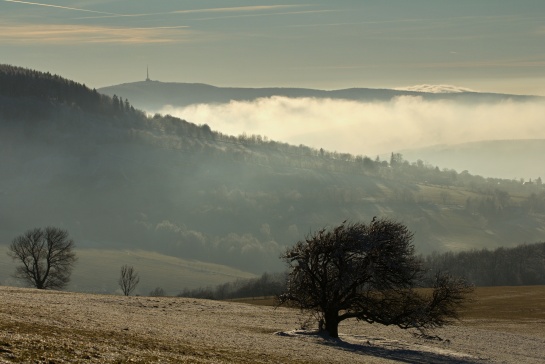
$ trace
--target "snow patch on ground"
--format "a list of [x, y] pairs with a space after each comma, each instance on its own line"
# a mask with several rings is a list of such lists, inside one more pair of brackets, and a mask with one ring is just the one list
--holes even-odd
[[473, 90], [468, 88], [451, 85], [440, 85], [424, 84], [416, 85], [407, 87], [397, 88], [395, 89], [399, 90], [430, 93], [452, 93], [473, 92], [477, 92]]
[[[364, 335], [356, 335], [340, 334], [338, 339], [329, 337], [325, 334], [314, 330], [291, 330], [274, 333], [279, 336], [298, 338], [310, 338], [325, 345], [335, 346], [340, 349], [368, 355], [374, 352], [378, 356], [390, 356], [405, 360], [430, 360], [433, 362], [448, 362], [452, 358], [452, 362], [469, 363], [473, 363], [477, 358], [472, 355], [451, 350], [446, 348], [415, 343], [402, 340], [394, 340], [383, 337], [370, 336]], [[447, 345], [451, 342], [447, 340], [443, 343]], [[388, 352], [396, 354], [387, 354]]]

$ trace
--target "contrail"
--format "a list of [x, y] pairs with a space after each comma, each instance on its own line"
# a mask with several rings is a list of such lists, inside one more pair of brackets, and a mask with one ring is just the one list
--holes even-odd
[[273, 10], [281, 8], [287, 8], [300, 7], [304, 5], [270, 5], [268, 6], [264, 5], [261, 6], [246, 6], [232, 7], [216, 8], [202, 9], [184, 10], [172, 11], [172, 13], [186, 13], [209, 12], [226, 12], [247, 11]]
[[210, 8], [196, 9], [180, 10], [176, 10], [165, 12], [151, 13], [129, 14], [112, 14], [111, 16], [89, 17], [82, 18], [85, 19], [101, 18], [122, 17], [141, 17], [157, 15], [168, 15], [183, 14], [206, 13], [231, 12], [250, 12], [272, 10], [283, 8], [292, 8], [296, 7], [309, 6], [307, 5], [271, 5], [269, 6], [244, 6], [224, 8]]
[[23, 4], [33, 5], [47, 7], [57, 8], [61, 9], [77, 11], [95, 13], [99, 14], [114, 15], [121, 15], [119, 14], [97, 11], [85, 9], [68, 7], [64, 6], [55, 5], [39, 3], [31, 2], [16, 0], [3, 0], [6, 2], [18, 3]]

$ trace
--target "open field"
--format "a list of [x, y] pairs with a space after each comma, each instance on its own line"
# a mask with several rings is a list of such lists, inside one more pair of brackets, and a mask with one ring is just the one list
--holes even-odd
[[545, 286], [528, 286], [524, 287], [480, 287], [475, 290], [474, 297], [475, 301], [467, 306], [467, 307], [462, 313], [463, 324], [469, 327], [477, 327], [481, 329], [499, 330], [512, 333], [529, 334], [538, 336], [545, 340]]
[[377, 363], [401, 362], [438, 363], [541, 363], [545, 357], [545, 287], [510, 287], [477, 289], [476, 295], [479, 299], [468, 307], [461, 323], [432, 332], [441, 339], [416, 337], [413, 332], [379, 325], [371, 325], [350, 321], [340, 326], [341, 339], [335, 340], [322, 337], [310, 331], [299, 330], [307, 317], [295, 310], [235, 302], [226, 302], [166, 297], [130, 297], [74, 293], [5, 287], [0, 287], [0, 363], [25, 362], [45, 363], [92, 362], [100, 363], [151, 362], [176, 363], [288, 363], [349, 363], [354, 362]]
[[[471, 296], [472, 302], [469, 302], [461, 312], [461, 323], [465, 326], [477, 327], [484, 329], [488, 327], [495, 331], [499, 328], [507, 332], [520, 333], [530, 333], [545, 338], [545, 286], [515, 286], [511, 287], [477, 287]], [[273, 297], [254, 297], [256, 298], [235, 299], [234, 302], [265, 306], [274, 306], [275, 302]]]

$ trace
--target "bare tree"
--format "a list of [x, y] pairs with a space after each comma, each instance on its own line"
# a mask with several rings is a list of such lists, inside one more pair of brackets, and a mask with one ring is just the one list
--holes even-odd
[[133, 266], [123, 265], [121, 268], [120, 277], [118, 283], [122, 290], [125, 296], [129, 296], [134, 290], [138, 284], [140, 280], [137, 272], [135, 272]]
[[149, 296], [154, 297], [162, 297], [166, 296], [166, 293], [163, 288], [159, 287], [157, 287], [149, 293]]
[[14, 239], [9, 247], [8, 255], [14, 260], [20, 261], [23, 264], [17, 267], [14, 276], [24, 281], [29, 285], [39, 289], [63, 289], [69, 282], [73, 266], [77, 259], [73, 250], [75, 245], [73, 240], [69, 238], [68, 231], [53, 227], [31, 229]]
[[322, 229], [287, 250], [281, 258], [288, 264], [289, 270], [286, 292], [278, 297], [280, 304], [288, 304], [314, 313], [320, 321], [320, 329], [325, 329], [331, 337], [338, 337], [338, 324], [345, 319], [354, 318], [371, 323], [378, 323], [386, 325], [395, 325], [405, 329], [410, 328], [425, 329], [443, 326], [457, 317], [457, 311], [471, 289], [464, 281], [445, 275], [437, 275], [433, 288], [426, 291], [414, 289], [423, 286], [423, 270], [420, 260], [416, 257], [412, 243], [413, 235], [404, 225], [385, 219], [374, 220], [368, 225], [361, 223], [353, 224], [345, 222], [331, 230]]

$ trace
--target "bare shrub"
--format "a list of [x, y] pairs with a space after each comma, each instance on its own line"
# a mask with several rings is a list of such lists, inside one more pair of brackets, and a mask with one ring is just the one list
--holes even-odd
[[119, 286], [121, 287], [122, 291], [125, 296], [129, 296], [134, 290], [138, 284], [140, 280], [139, 276], [132, 266], [124, 265], [121, 268], [120, 277], [118, 281]]

